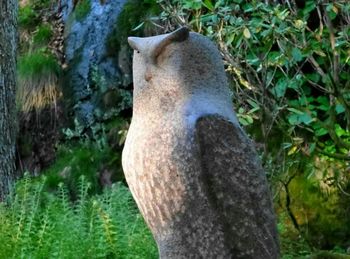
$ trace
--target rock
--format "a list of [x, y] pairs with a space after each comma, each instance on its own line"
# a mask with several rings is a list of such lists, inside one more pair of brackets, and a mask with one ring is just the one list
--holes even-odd
[[93, 115], [93, 109], [97, 106], [98, 100], [94, 95], [98, 95], [99, 91], [93, 92], [90, 87], [92, 79], [91, 77], [93, 69], [97, 69], [99, 75], [104, 78], [107, 86], [114, 87], [119, 86], [122, 82], [121, 72], [118, 63], [117, 57], [109, 57], [106, 52], [106, 40], [115, 27], [118, 16], [126, 0], [109, 0], [101, 2], [100, 0], [91, 0], [91, 9], [85, 18], [78, 21], [76, 20], [72, 0], [62, 0], [61, 6], [62, 10], [62, 17], [65, 23], [65, 61], [68, 65], [66, 69], [66, 74], [65, 85], [73, 96], [72, 103], [78, 113], [76, 115], [81, 123], [90, 122]]

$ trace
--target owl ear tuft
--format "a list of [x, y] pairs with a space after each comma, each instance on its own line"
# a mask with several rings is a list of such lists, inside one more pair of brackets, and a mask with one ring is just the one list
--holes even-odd
[[169, 34], [168, 38], [169, 38], [173, 41], [180, 42], [185, 41], [189, 36], [189, 29], [186, 27], [184, 26], [180, 28]]
[[173, 32], [166, 35], [155, 47], [153, 53], [152, 57], [153, 55], [154, 60], [161, 54], [165, 47], [174, 42], [182, 42], [188, 39], [189, 35], [189, 29], [186, 27], [181, 27]]
[[139, 45], [141, 44], [141, 38], [135, 37], [128, 37], [128, 42], [131, 48], [136, 51], [140, 51]]

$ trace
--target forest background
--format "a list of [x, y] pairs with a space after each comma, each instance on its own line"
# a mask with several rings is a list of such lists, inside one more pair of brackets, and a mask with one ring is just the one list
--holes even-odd
[[148, 36], [169, 32], [183, 25], [210, 38], [219, 47], [234, 94], [232, 99], [240, 122], [254, 141], [268, 175], [276, 211], [283, 258], [350, 258], [350, 77], [350, 3], [346, 1], [278, 1], [210, 0], [196, 1], [136, 0], [122, 1], [120, 12], [105, 40], [103, 58], [116, 61], [106, 65], [109, 72], [118, 74], [117, 78], [103, 72], [101, 66], [91, 62], [84, 82], [84, 93], [71, 81], [71, 76], [87, 54], [82, 44], [70, 59], [68, 49], [77, 44], [68, 34], [77, 26], [90, 26], [88, 22], [94, 11], [108, 5], [108, 1], [80, 0], [65, 4], [72, 8], [68, 14], [64, 14], [64, 1], [36, 0], [22, 0], [20, 4], [18, 19], [20, 40], [17, 70], [18, 79], [17, 96], [18, 122], [16, 187], [0, 206], [0, 258], [82, 258], [157, 258], [157, 250], [153, 240], [128, 191], [121, 168], [121, 152], [131, 117], [132, 98], [131, 61], [132, 51], [126, 46], [127, 35]]

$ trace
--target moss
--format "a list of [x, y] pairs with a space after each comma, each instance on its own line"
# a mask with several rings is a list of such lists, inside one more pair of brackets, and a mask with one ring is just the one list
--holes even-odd
[[75, 16], [77, 21], [81, 21], [84, 20], [91, 10], [91, 4], [90, 0], [80, 0], [77, 4], [75, 8]]

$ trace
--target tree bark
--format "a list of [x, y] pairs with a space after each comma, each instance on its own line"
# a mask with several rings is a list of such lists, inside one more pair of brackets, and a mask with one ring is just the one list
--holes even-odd
[[15, 148], [17, 128], [16, 119], [15, 89], [16, 87], [16, 60], [17, 38], [17, 22], [18, 0], [1, 0], [0, 3], [0, 201], [4, 199], [6, 195], [9, 191], [15, 177]]

